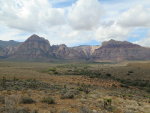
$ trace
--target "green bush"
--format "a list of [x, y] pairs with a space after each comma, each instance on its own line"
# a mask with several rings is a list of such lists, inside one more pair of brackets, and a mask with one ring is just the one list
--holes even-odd
[[86, 94], [90, 93], [90, 85], [87, 85], [83, 84], [77, 88], [79, 91], [82, 91], [86, 93]]
[[112, 75], [109, 73], [106, 74], [107, 77], [111, 77]]
[[61, 95], [61, 99], [72, 99], [76, 96], [71, 92], [66, 92], [66, 93]]
[[107, 111], [112, 111], [112, 99], [104, 99], [104, 109], [109, 110]]
[[0, 96], [0, 104], [4, 104], [5, 102], [5, 97], [4, 96]]
[[31, 98], [29, 97], [23, 97], [22, 99], [21, 97], [20, 103], [23, 104], [32, 104], [36, 102]]
[[54, 99], [55, 98], [49, 97], [44, 97], [41, 101], [41, 102], [49, 104], [55, 104], [56, 103]]

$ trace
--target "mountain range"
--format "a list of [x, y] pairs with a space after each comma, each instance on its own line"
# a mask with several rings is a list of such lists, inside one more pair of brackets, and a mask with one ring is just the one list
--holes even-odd
[[94, 46], [87, 45], [72, 47], [68, 47], [64, 44], [58, 45], [50, 45], [49, 41], [44, 38], [34, 34], [35, 35], [30, 36], [25, 42], [17, 42], [12, 40], [10, 41], [0, 41], [0, 59], [11, 59], [30, 60], [77, 60], [94, 61], [98, 62], [103, 61], [116, 61], [135, 60], [150, 60], [150, 48], [143, 47], [139, 45], [135, 44], [125, 41], [121, 41], [111, 40], [103, 42], [101, 46], [100, 45]]

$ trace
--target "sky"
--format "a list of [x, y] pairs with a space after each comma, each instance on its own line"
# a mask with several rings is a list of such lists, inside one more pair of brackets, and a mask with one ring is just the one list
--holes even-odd
[[23, 41], [33, 34], [36, 34], [49, 40], [51, 45], [56, 44], [66, 44], [67, 46], [90, 45], [97, 45], [101, 44], [101, 42], [110, 40], [111, 39], [122, 41], [128, 41], [145, 46], [150, 47], [150, 0], [0, 0], [0, 40], [10, 40]]

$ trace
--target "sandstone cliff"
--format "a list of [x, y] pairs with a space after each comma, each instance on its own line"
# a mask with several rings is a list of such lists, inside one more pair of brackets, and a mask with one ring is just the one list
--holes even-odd
[[149, 48], [145, 48], [140, 46], [136, 44], [131, 43], [126, 41], [121, 41], [109, 40], [111, 41], [103, 42], [101, 47], [95, 50], [95, 51], [92, 56], [92, 59], [96, 61], [115, 61], [132, 60], [149, 60], [150, 58], [150, 50]]
[[50, 46], [49, 41], [43, 38], [36, 35], [33, 35], [31, 36], [23, 43], [18, 47], [17, 47], [11, 56], [11, 57], [16, 58], [46, 58], [50, 57], [49, 50], [50, 52]]
[[5, 42], [4, 44], [2, 43], [1, 42], [2, 48], [0, 45], [0, 58], [4, 58], [23, 59], [27, 60], [32, 59], [37, 59], [50, 60], [54, 59], [59, 60], [77, 60], [104, 61], [115, 61], [134, 60], [150, 60], [150, 48], [146, 48], [139, 45], [135, 44], [125, 41], [118, 41], [112, 40], [104, 42], [103, 42], [101, 46], [84, 46], [68, 47], [64, 44], [58, 45], [53, 45], [51, 46], [48, 40], [45, 39], [36, 35], [31, 35], [26, 41], [22, 43], [18, 43], [14, 41]]

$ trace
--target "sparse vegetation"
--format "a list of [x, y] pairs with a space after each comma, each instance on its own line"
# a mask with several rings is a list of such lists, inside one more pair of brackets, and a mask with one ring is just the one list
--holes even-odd
[[20, 101], [21, 104], [32, 104], [36, 102], [31, 98], [29, 97], [22, 97]]
[[[130, 113], [139, 112], [145, 113], [145, 110], [149, 112], [150, 87], [150, 79], [149, 77], [150, 71], [147, 64], [138, 65], [138, 67], [135, 65], [119, 66], [122, 64], [111, 64], [91, 63], [73, 63], [60, 63], [56, 64], [48, 63], [34, 63], [0, 62], [0, 113], [10, 113], [13, 111], [12, 113], [42, 113], [46, 112], [55, 113], [99, 113], [103, 112], [110, 113], [112, 112], [117, 113], [132, 112]], [[126, 74], [130, 73], [130, 75]]]
[[104, 99], [104, 109], [109, 110], [107, 111], [112, 111], [112, 99]]
[[76, 90], [74, 89], [68, 89], [64, 88], [61, 92], [61, 99], [71, 99], [76, 98], [74, 97], [80, 93]]
[[0, 104], [4, 104], [5, 102], [5, 97], [4, 96], [0, 96]]
[[90, 91], [90, 85], [81, 84], [78, 88], [79, 91], [82, 91], [86, 93], [87, 95]]
[[88, 107], [82, 106], [80, 109], [80, 113], [93, 113]]
[[56, 104], [55, 99], [51, 97], [44, 97], [41, 101], [41, 102], [49, 104]]

